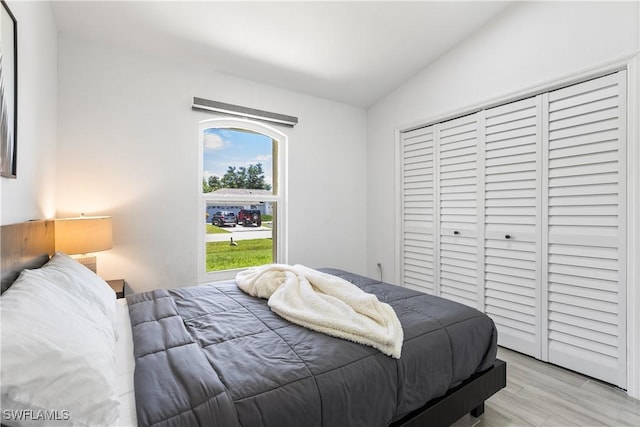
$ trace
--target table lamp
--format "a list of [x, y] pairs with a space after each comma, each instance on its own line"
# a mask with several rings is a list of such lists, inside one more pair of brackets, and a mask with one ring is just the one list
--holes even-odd
[[63, 252], [69, 255], [84, 255], [81, 257], [74, 258], [79, 262], [84, 265], [95, 273], [97, 272], [97, 261], [95, 256], [83, 256], [87, 254], [111, 249], [113, 245], [112, 236], [112, 221], [110, 216], [82, 216], [80, 217], [55, 219], [55, 250]]

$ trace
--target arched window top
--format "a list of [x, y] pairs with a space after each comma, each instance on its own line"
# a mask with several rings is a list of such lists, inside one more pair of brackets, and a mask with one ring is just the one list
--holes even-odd
[[253, 120], [238, 118], [213, 118], [215, 119], [210, 119], [200, 122], [200, 132], [204, 131], [205, 129], [218, 128], [234, 128], [256, 132], [270, 137], [280, 143], [285, 143], [287, 140], [287, 135], [270, 126]]
[[212, 197], [224, 199], [241, 197], [245, 200], [259, 199], [265, 201], [264, 197], [271, 200], [268, 196], [278, 197], [281, 184], [279, 178], [281, 166], [279, 159], [281, 147], [285, 145], [286, 135], [264, 124], [245, 119], [212, 119], [200, 123], [201, 155], [201, 167], [203, 182], [203, 193], [208, 193]]

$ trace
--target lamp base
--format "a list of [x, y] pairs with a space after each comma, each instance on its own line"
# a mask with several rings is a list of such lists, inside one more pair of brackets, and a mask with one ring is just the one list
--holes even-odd
[[74, 259], [89, 269], [93, 272], [97, 274], [97, 260], [96, 256], [82, 256], [84, 257], [80, 257], [74, 258]]

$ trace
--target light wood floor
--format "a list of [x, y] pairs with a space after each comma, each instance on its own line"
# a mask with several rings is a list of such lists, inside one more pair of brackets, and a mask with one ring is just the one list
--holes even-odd
[[628, 397], [624, 391], [590, 378], [500, 347], [497, 357], [507, 362], [507, 387], [489, 399], [485, 405], [485, 413], [478, 418], [467, 415], [456, 422], [454, 427], [533, 426], [558, 427], [581, 426], [627, 426], [640, 427], [640, 401]]

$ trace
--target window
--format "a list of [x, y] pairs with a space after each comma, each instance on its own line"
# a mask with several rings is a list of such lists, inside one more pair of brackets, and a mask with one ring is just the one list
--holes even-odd
[[260, 123], [243, 119], [214, 119], [201, 122], [199, 127], [200, 155], [198, 222], [200, 239], [199, 256], [199, 277], [202, 282], [234, 277], [237, 271], [248, 267], [269, 263], [286, 263], [285, 221], [286, 217], [285, 183], [286, 135]]

